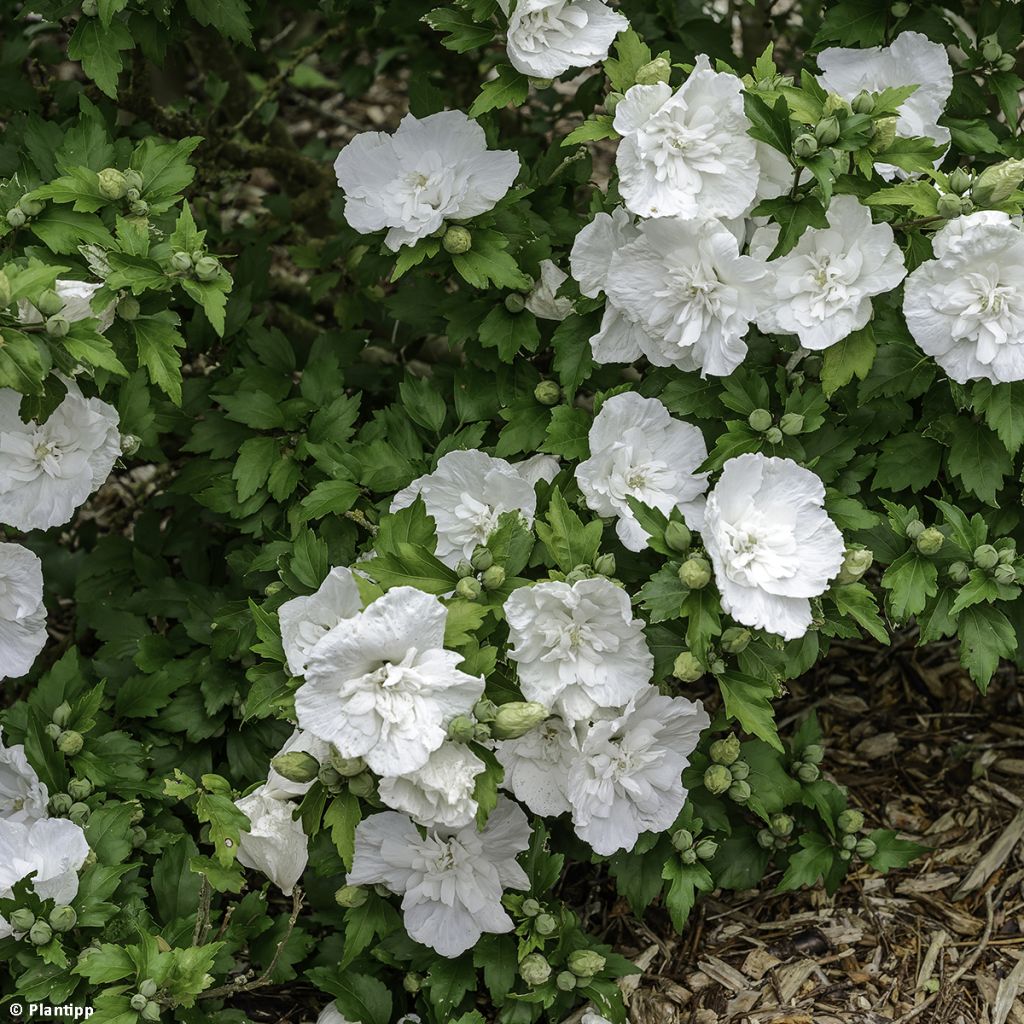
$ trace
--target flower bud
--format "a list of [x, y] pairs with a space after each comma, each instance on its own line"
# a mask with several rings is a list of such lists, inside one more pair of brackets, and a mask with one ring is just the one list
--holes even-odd
[[890, 13], [894, 18], [899, 19], [906, 17], [910, 10], [910, 4], [904, 0], [898, 0], [890, 6]]
[[727, 653], [737, 655], [743, 652], [750, 644], [752, 637], [750, 630], [743, 627], [733, 626], [723, 631], [721, 638], [721, 647]]
[[61, 727], [53, 723], [50, 723], [45, 726], [44, 731], [51, 740], [56, 741], [62, 732]]
[[603, 106], [606, 113], [613, 114], [618, 104], [624, 97], [623, 93], [614, 91], [610, 91], [604, 98]]
[[320, 767], [317, 778], [321, 785], [330, 791], [337, 791], [341, 784], [342, 779], [339, 773], [329, 764], [325, 764]]
[[698, 842], [694, 848], [697, 858], [701, 860], [709, 860], [714, 857], [718, 850], [718, 843], [712, 838], [705, 838]]
[[770, 830], [766, 828], [761, 828], [757, 834], [757, 844], [764, 849], [773, 849], [775, 846], [775, 837]]
[[744, 761], [735, 761], [729, 768], [731, 774], [734, 781], [740, 781], [745, 780], [749, 777], [750, 771], [750, 767], [748, 763]]
[[783, 813], [778, 813], [771, 816], [769, 823], [770, 829], [774, 836], [782, 838], [788, 837], [792, 833], [795, 826], [795, 821], [790, 815]]
[[962, 197], [960, 204], [960, 213], [963, 215], [967, 215], [973, 212], [975, 208], [974, 204], [968, 197]]
[[543, 380], [536, 385], [534, 392], [534, 397], [541, 404], [547, 406], [555, 406], [561, 401], [562, 393], [561, 388], [557, 382], [552, 380]]
[[173, 270], [184, 273], [192, 270], [193, 266], [192, 260], [188, 253], [177, 251], [172, 254], [169, 261]]
[[871, 93], [863, 90], [854, 97], [851, 103], [851, 109], [856, 113], [866, 115], [873, 113], [875, 105], [875, 100]]
[[141, 1012], [140, 1016], [142, 1020], [150, 1022], [156, 1022], [160, 1020], [161, 1014], [161, 1008], [159, 1003], [151, 1000]]
[[1017, 574], [1015, 568], [1009, 564], [998, 564], [993, 571], [993, 577], [997, 583], [1004, 585], [1009, 585], [1014, 584], [1017, 580]]
[[741, 745], [738, 737], [734, 733], [715, 741], [710, 745], [709, 754], [711, 761], [718, 764], [729, 766], [738, 760], [741, 750]]
[[29, 939], [32, 944], [39, 946], [45, 945], [50, 942], [53, 936], [53, 932], [51, 927], [47, 922], [37, 919], [29, 931]]
[[772, 414], [768, 410], [761, 408], [756, 408], [748, 415], [748, 423], [751, 428], [759, 432], [763, 432], [770, 428], [773, 422]]
[[529, 82], [532, 87], [539, 90], [549, 88], [554, 84], [554, 80], [551, 78], [529, 76]]
[[834, 116], [829, 116], [820, 120], [815, 127], [814, 132], [814, 137], [819, 144], [825, 146], [829, 146], [835, 143], [840, 138], [841, 132], [841, 127], [838, 119]]
[[493, 554], [490, 549], [482, 545], [478, 545], [473, 552], [471, 560], [471, 564], [475, 570], [480, 571], [485, 570], [493, 565], [494, 559]]
[[915, 539], [915, 544], [919, 552], [926, 555], [933, 555], [938, 553], [941, 549], [945, 539], [941, 531], [934, 527], [930, 527], [921, 532]]
[[534, 928], [541, 936], [549, 936], [554, 934], [558, 928], [558, 923], [553, 915], [546, 913], [540, 913], [534, 920]]
[[133, 321], [137, 319], [141, 311], [141, 307], [139, 301], [132, 296], [126, 296], [121, 298], [117, 305], [116, 310], [117, 315], [122, 319], [128, 321]]
[[471, 575], [458, 580], [455, 588], [455, 592], [458, 597], [471, 601], [475, 601], [480, 597], [482, 590], [481, 583]]
[[1016, 64], [1016, 58], [1015, 54], [1008, 53], [1004, 53], [996, 62], [997, 69], [1005, 72], [1013, 70]]
[[684, 829], [680, 829], [672, 834], [671, 841], [673, 846], [679, 853], [689, 849], [693, 846], [694, 839], [692, 833], [688, 830]]
[[783, 434], [780, 428], [772, 426], [765, 433], [765, 438], [768, 443], [774, 445], [782, 444]]
[[804, 750], [802, 754], [802, 760], [807, 763], [818, 765], [823, 762], [825, 754], [824, 748], [818, 744], [809, 744]]
[[472, 236], [469, 230], [464, 227], [456, 225], [448, 228], [443, 236], [442, 245], [445, 251], [453, 255], [464, 254], [472, 248]]
[[66, 337], [70, 330], [70, 321], [62, 314], [59, 313], [48, 318], [45, 323], [45, 331], [48, 337], [56, 339], [60, 339]]
[[606, 967], [606, 957], [592, 950], [580, 949], [569, 954], [567, 960], [568, 968], [579, 978], [589, 978], [596, 975]]
[[527, 917], [536, 917], [541, 911], [541, 904], [535, 899], [531, 897], [523, 901], [521, 908], [523, 915]]
[[986, 168], [978, 175], [971, 189], [971, 198], [976, 205], [988, 206], [1001, 204], [1006, 201], [1021, 184], [1024, 174], [1024, 159], [1009, 159]]
[[92, 783], [88, 779], [82, 778], [73, 778], [68, 785], [68, 794], [76, 801], [81, 801], [86, 799], [91, 796], [94, 790]]
[[522, 294], [515, 292], [511, 292], [504, 297], [504, 306], [509, 313], [516, 314], [522, 312], [525, 307], [526, 302], [525, 298]]
[[999, 553], [993, 545], [989, 544], [983, 544], [976, 548], [973, 554], [973, 558], [975, 565], [982, 569], [993, 569], [999, 560]]
[[52, 723], [62, 728], [66, 727], [70, 721], [72, 716], [72, 706], [66, 701], [59, 704], [54, 711], [51, 719]]
[[871, 838], [865, 837], [857, 842], [855, 849], [857, 855], [863, 859], [867, 860], [873, 857], [877, 852], [877, 844]]
[[678, 576], [681, 582], [691, 589], [703, 589], [711, 580], [711, 567], [708, 561], [701, 556], [692, 556], [682, 563], [678, 571]]
[[275, 756], [271, 761], [271, 766], [276, 772], [287, 780], [299, 784], [311, 783], [317, 779], [320, 769], [320, 762], [306, 751], [291, 751]]
[[947, 219], [959, 216], [961, 211], [961, 201], [958, 195], [947, 193], [938, 198], [936, 207], [938, 215]]
[[130, 204], [130, 212], [133, 217], [142, 218], [146, 217], [149, 212], [149, 207], [148, 203], [141, 199], [137, 199]]
[[680, 852], [680, 860], [683, 864], [690, 865], [695, 864], [697, 859], [695, 851], [691, 848]]
[[145, 829], [139, 826], [132, 826], [130, 833], [130, 838], [133, 848], [138, 849], [147, 841], [148, 835]]
[[18, 202], [18, 208], [29, 218], [37, 216], [44, 210], [44, 203], [35, 199], [30, 199], [27, 195], [23, 195]]
[[818, 142], [814, 135], [809, 133], [803, 133], [795, 137], [793, 144], [793, 153], [797, 158], [805, 160], [812, 158], [817, 153], [818, 147]]
[[95, 17], [98, 13], [98, 0], [82, 0], [81, 5], [81, 12], [84, 17]]
[[478, 723], [474, 728], [473, 738], [476, 743], [487, 744], [491, 739], [491, 729], [489, 724], [483, 723]]
[[986, 62], [991, 63], [995, 63], [1003, 54], [1002, 48], [994, 38], [990, 37], [983, 44], [981, 48], [981, 55]]
[[970, 188], [972, 180], [972, 175], [967, 169], [960, 167], [956, 167], [949, 175], [948, 182], [950, 190], [960, 196]]
[[6, 220], [10, 227], [17, 229], [25, 225], [28, 219], [21, 209], [16, 206], [10, 209], [6, 215]]
[[476, 724], [472, 719], [465, 715], [460, 715], [453, 719], [449, 724], [447, 734], [449, 739], [455, 742], [467, 743], [473, 740]]
[[493, 701], [488, 698], [484, 697], [479, 700], [475, 704], [473, 710], [474, 717], [480, 722], [490, 723], [494, 721], [497, 715], [498, 709], [498, 705]]
[[567, 992], [571, 991], [576, 988], [577, 980], [576, 976], [569, 971], [562, 971], [556, 977], [556, 986], [560, 991]]
[[130, 1004], [131, 1008], [137, 1012], [143, 1010], [149, 1002], [148, 998], [140, 993], [137, 993], [131, 997]]
[[526, 983], [532, 987], [543, 985], [549, 978], [551, 974], [551, 967], [547, 960], [539, 953], [530, 953], [519, 962], [519, 974]]
[[49, 806], [51, 811], [54, 816], [62, 817], [67, 815], [75, 801], [68, 793], [56, 793], [49, 799]]
[[63, 933], [71, 930], [77, 923], [78, 919], [76, 911], [70, 906], [56, 906], [49, 914], [49, 924], [54, 931]]
[[348, 781], [348, 789], [351, 794], [359, 798], [368, 799], [376, 793], [376, 782], [373, 776], [368, 772], [364, 772], [360, 774], [352, 777]]
[[108, 167], [98, 172], [98, 190], [103, 197], [109, 200], [119, 200], [125, 197], [129, 187], [124, 174], [119, 169]]
[[492, 565], [481, 574], [481, 581], [485, 590], [493, 590], [502, 586], [506, 580], [506, 573], [504, 568], [498, 565]]
[[604, 576], [614, 576], [617, 566], [614, 554], [608, 553], [599, 555], [594, 561], [593, 566], [595, 572]]
[[194, 269], [195, 276], [201, 281], [207, 282], [215, 280], [219, 276], [221, 268], [219, 262], [215, 257], [209, 256], [202, 256], [199, 260], [195, 262]]
[[403, 990], [410, 994], [415, 994], [421, 990], [423, 981], [422, 975], [412, 972], [407, 972], [403, 978]]
[[129, 189], [133, 189], [140, 193], [143, 188], [144, 182], [140, 172], [130, 168], [123, 172]]
[[153, 979], [147, 978], [140, 982], [137, 991], [148, 999], [154, 998], [157, 993], [158, 989], [157, 983]]
[[841, 585], [856, 582], [867, 572], [873, 561], [873, 553], [870, 549], [857, 545], [852, 545], [846, 548], [842, 565], [839, 573], [836, 578], [836, 582]]
[[664, 532], [664, 542], [669, 549], [680, 554], [687, 552], [692, 542], [692, 533], [684, 523], [676, 521], [670, 521], [667, 525]]
[[801, 763], [796, 772], [797, 777], [802, 783], [809, 784], [815, 782], [820, 778], [820, 770], [817, 765], [806, 763]]
[[704, 772], [703, 781], [705, 788], [713, 795], [720, 795], [728, 791], [733, 782], [732, 774], [726, 766], [712, 763]]
[[954, 584], [961, 585], [967, 582], [969, 578], [969, 567], [962, 561], [955, 561], [948, 566], [948, 573], [950, 578]]
[[510, 702], [499, 706], [491, 727], [495, 739], [515, 739], [521, 737], [544, 721], [549, 717], [549, 709], [539, 702]]
[[854, 833], [860, 830], [864, 824], [864, 816], [860, 811], [853, 809], [847, 809], [840, 813], [837, 818], [837, 825], [840, 830], [845, 833]]
[[141, 193], [139, 189], [131, 187], [129, 187], [125, 197], [131, 204], [141, 200]]
[[582, 580], [591, 578], [592, 573], [589, 566], [577, 567], [565, 575], [565, 583], [572, 585]]
[[351, 885], [345, 885], [337, 890], [334, 897], [337, 904], [341, 907], [347, 909], [352, 909], [360, 907], [366, 903], [369, 894], [365, 888], [361, 886]]
[[459, 560], [456, 566], [456, 574], [460, 579], [472, 576], [475, 574], [475, 570], [471, 562], [464, 558]]
[[909, 522], [905, 529], [905, 536], [911, 540], [915, 540], [926, 528], [924, 523], [918, 519], [914, 519]]
[[362, 757], [345, 758], [341, 756], [333, 746], [329, 756], [330, 766], [343, 778], [350, 778], [360, 774], [366, 770], [366, 763]]
[[659, 56], [638, 68], [635, 77], [635, 84], [650, 85], [668, 82], [671, 74], [671, 64], [664, 58]]
[[27, 908], [19, 908], [12, 913], [9, 919], [9, 922], [14, 931], [21, 933], [29, 932], [36, 920], [34, 913]]
[[732, 783], [728, 790], [728, 795], [735, 803], [744, 804], [750, 799], [752, 793], [751, 788], [748, 782], [744, 780], [737, 780]]
[[59, 736], [56, 742], [57, 749], [67, 756], [72, 757], [78, 754], [82, 750], [84, 743], [82, 735], [75, 731], [64, 731]]
[[87, 822], [91, 814], [90, 808], [84, 802], [76, 801], [70, 807], [67, 817], [76, 824], [83, 825]]
[[673, 675], [684, 682], [693, 682], [703, 677], [705, 670], [700, 661], [690, 651], [682, 651], [675, 659], [673, 666]]
[[139, 436], [131, 434], [122, 434], [120, 440], [120, 448], [122, 456], [127, 457], [132, 457], [140, 450], [142, 441]]
[[779, 422], [779, 427], [784, 435], [792, 436], [800, 434], [804, 428], [805, 420], [803, 415], [796, 413], [786, 413], [781, 418]]

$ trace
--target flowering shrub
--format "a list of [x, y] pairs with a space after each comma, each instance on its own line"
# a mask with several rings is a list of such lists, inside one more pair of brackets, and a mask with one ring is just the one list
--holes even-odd
[[1019, 449], [1024, 441], [1024, 152], [1018, 135], [1020, 7], [989, 0], [954, 13], [937, 5], [845, 0], [755, 16], [753, 8], [627, 0], [481, 0], [265, 4], [234, 0], [32, 0], [6, 20], [0, 66], [0, 598], [0, 959], [6, 996], [95, 1007], [94, 1022], [239, 1020], [266, 993], [284, 992], [323, 1022], [559, 1021], [581, 1006], [585, 1024], [625, 1020], [618, 980], [637, 968], [583, 927], [562, 877], [610, 880], [638, 915], [658, 904], [681, 930], [701, 891], [822, 884], [834, 892], [851, 868], [903, 866], [921, 850], [846, 806], [813, 715], [787, 729], [786, 685], [844, 639], [951, 641], [982, 692], [1023, 631]]

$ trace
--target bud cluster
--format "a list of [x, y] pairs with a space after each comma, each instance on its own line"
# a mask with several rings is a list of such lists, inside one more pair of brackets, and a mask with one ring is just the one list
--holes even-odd
[[792, 842], [792, 835], [796, 824], [793, 817], [784, 813], [776, 813], [770, 817], [768, 827], [761, 829], [757, 836], [757, 842], [762, 848], [771, 850], [784, 848]]
[[671, 839], [673, 847], [677, 850], [683, 863], [689, 865], [695, 864], [699, 860], [704, 861], [711, 860], [716, 854], [718, 850], [718, 843], [713, 837], [700, 838], [698, 829], [693, 830], [682, 828], [673, 833]]
[[18, 229], [43, 212], [44, 205], [42, 201], [29, 198], [24, 194], [13, 207], [6, 214], [7, 223], [11, 228]]
[[704, 772], [703, 783], [708, 792], [714, 795], [726, 794], [735, 802], [742, 805], [747, 803], [751, 796], [751, 789], [747, 780], [750, 772], [749, 764], [740, 758], [742, 750], [739, 738], [734, 733], [712, 743], [709, 749], [709, 756], [711, 763]]
[[795, 760], [791, 766], [791, 773], [802, 783], [808, 784], [818, 781], [821, 775], [820, 765], [824, 759], [825, 753], [824, 748], [819, 744], [808, 744], [803, 750], [798, 760]]

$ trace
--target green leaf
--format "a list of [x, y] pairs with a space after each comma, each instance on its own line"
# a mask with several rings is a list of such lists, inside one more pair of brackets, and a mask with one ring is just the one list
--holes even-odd
[[812, 886], [827, 876], [832, 869], [836, 854], [829, 841], [824, 837], [816, 833], [805, 833], [799, 836], [800, 850], [792, 855], [783, 877], [775, 891], [780, 892], [792, 891], [803, 886]]
[[756, 736], [780, 752], [784, 749], [778, 734], [771, 700], [775, 693], [772, 683], [736, 672], [726, 672], [717, 677], [728, 717], [736, 719], [746, 731]]
[[343, 479], [324, 480], [314, 486], [310, 493], [301, 500], [302, 521], [322, 518], [327, 515], [341, 515], [350, 510], [361, 494], [359, 486], [351, 481]]
[[458, 273], [473, 287], [485, 289], [492, 284], [498, 287], [526, 291], [532, 286], [532, 280], [520, 270], [512, 256], [507, 252], [508, 240], [495, 232], [475, 231], [473, 237], [473, 246], [467, 253], [452, 255], [452, 261]]
[[713, 879], [707, 869], [700, 862], [690, 865], [683, 864], [677, 857], [670, 857], [665, 863], [662, 870], [662, 878], [670, 882], [665, 895], [664, 901], [676, 931], [682, 931], [696, 900], [696, 891], [709, 892], [715, 887]]
[[429, 593], [439, 595], [451, 592], [459, 581], [456, 573], [424, 548], [411, 543], [399, 542], [395, 547], [394, 553], [381, 554], [362, 564], [371, 577], [386, 588], [398, 586], [412, 586]]
[[578, 515], [571, 509], [558, 489], [552, 491], [549, 505], [546, 515], [546, 522], [535, 522], [535, 528], [539, 537], [562, 572], [570, 572], [576, 565], [591, 564], [598, 553], [603, 529], [600, 520], [593, 520], [584, 525]]
[[671, 563], [661, 567], [638, 591], [636, 597], [642, 609], [647, 612], [651, 624], [682, 617], [683, 604], [691, 591], [679, 580], [677, 563]]
[[993, 429], [1011, 455], [1015, 455], [1024, 441], [1024, 381], [996, 384], [985, 380], [976, 382], [972, 389], [971, 400], [974, 410], [983, 413], [988, 426]]
[[884, 623], [880, 617], [875, 599], [868, 588], [862, 583], [857, 582], [851, 584], [837, 585], [828, 593], [840, 614], [852, 618], [881, 644], [888, 644], [890, 639]]
[[181, 361], [177, 349], [185, 346], [184, 339], [172, 323], [158, 316], [139, 318], [132, 322], [140, 365], [145, 367], [152, 383], [165, 392], [175, 405], [181, 405], [182, 391]]
[[214, 858], [222, 866], [229, 866], [236, 858], [241, 832], [250, 830], [249, 818], [237, 807], [227, 794], [204, 792], [200, 794], [196, 806], [196, 814], [199, 820], [210, 824], [210, 841], [214, 847]]
[[185, 0], [188, 10], [200, 25], [213, 27], [222, 35], [229, 39], [239, 42], [248, 47], [252, 48], [251, 26], [248, 16], [249, 5], [245, 0], [217, 0], [213, 4], [206, 0]]
[[496, 77], [484, 83], [480, 93], [474, 101], [469, 111], [469, 116], [475, 118], [493, 109], [523, 105], [529, 92], [529, 80], [526, 76], [509, 65], [502, 64], [495, 67]]
[[881, 583], [882, 587], [889, 591], [886, 602], [890, 615], [899, 622], [905, 622], [923, 610], [929, 598], [937, 593], [937, 568], [932, 560], [911, 549], [892, 562], [883, 575]]
[[1012, 658], [1017, 652], [1017, 638], [1015, 630], [1005, 615], [994, 606], [982, 604], [967, 608], [960, 616], [957, 632], [961, 642], [960, 660], [982, 692], [985, 692], [1001, 658]]
[[996, 496], [1003, 484], [1004, 478], [1012, 472], [1012, 464], [1009, 454], [995, 433], [984, 425], [961, 415], [952, 424], [949, 457], [949, 470], [960, 479], [967, 490], [989, 505], [998, 507]]
[[584, 142], [618, 138], [618, 134], [613, 127], [613, 116], [609, 114], [597, 114], [590, 117], [565, 137], [561, 142], [562, 147]]
[[825, 350], [821, 374], [821, 383], [826, 396], [830, 396], [837, 390], [851, 381], [855, 375], [860, 380], [865, 380], [875, 360], [876, 345], [870, 324], [864, 328], [851, 334]]
[[585, 460], [589, 454], [589, 433], [592, 423], [592, 417], [586, 410], [567, 405], [560, 405], [553, 408], [545, 433], [545, 439], [539, 451], [571, 460]]
[[351, 870], [355, 844], [355, 831], [361, 819], [361, 813], [359, 799], [347, 791], [333, 799], [328, 806], [323, 818], [323, 826], [330, 829], [332, 841], [347, 870]]
[[279, 455], [278, 441], [271, 437], [253, 437], [242, 443], [231, 476], [236, 482], [236, 490], [239, 501], [245, 501], [259, 490], [266, 482], [273, 466]]
[[615, 45], [616, 57], [608, 57], [604, 62], [604, 70], [615, 91], [624, 93], [635, 83], [636, 75], [640, 68], [651, 61], [652, 54], [650, 49], [634, 29], [630, 28], [618, 35]]
[[922, 854], [928, 852], [929, 848], [912, 841], [899, 839], [893, 830], [879, 829], [871, 832], [868, 837], [876, 844], [877, 851], [868, 861], [872, 868], [883, 873], [893, 868], [905, 867]]
[[25, 394], [41, 394], [43, 389], [43, 379], [49, 367], [49, 353], [26, 335], [10, 327], [4, 327], [0, 333], [0, 387], [6, 387]]
[[436, 9], [423, 16], [422, 20], [432, 28], [446, 34], [441, 41], [442, 46], [459, 53], [485, 46], [494, 39], [494, 24], [483, 25], [477, 22], [469, 12], [454, 6]]
[[780, 228], [779, 238], [770, 258], [775, 258], [787, 253], [795, 246], [806, 229], [810, 227], [827, 228], [828, 222], [824, 208], [818, 200], [810, 196], [806, 196], [795, 199], [789, 196], [783, 196], [778, 198], [762, 201], [755, 210], [755, 216], [772, 216]]
[[532, 313], [525, 311], [515, 314], [510, 313], [502, 303], [492, 308], [479, 327], [479, 342], [486, 348], [496, 348], [500, 359], [507, 363], [512, 363], [521, 349], [531, 352], [535, 352], [540, 342], [540, 334], [536, 318]]
[[592, 316], [583, 317], [572, 314], [558, 325], [553, 333], [551, 342], [554, 353], [553, 366], [565, 391], [567, 398], [571, 402], [580, 386], [589, 376], [594, 364], [591, 351], [590, 339], [597, 329]]
[[81, 245], [86, 243], [98, 245], [105, 249], [116, 249], [115, 240], [98, 216], [92, 213], [82, 213], [60, 206], [50, 206], [30, 222], [31, 230], [56, 254], [77, 254]]
[[131, 49], [134, 42], [126, 26], [120, 22], [105, 24], [99, 19], [90, 17], [81, 17], [68, 43], [68, 55], [70, 59], [80, 61], [85, 74], [94, 81], [101, 91], [111, 98], [116, 98], [118, 77], [124, 65], [119, 51]]

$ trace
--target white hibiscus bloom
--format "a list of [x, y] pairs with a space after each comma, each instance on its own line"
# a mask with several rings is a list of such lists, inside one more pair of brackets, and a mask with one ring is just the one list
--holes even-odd
[[[758, 327], [765, 333], [796, 334], [804, 349], [823, 350], [865, 326], [872, 316], [872, 297], [895, 289], [907, 274], [901, 252], [888, 223], [873, 224], [870, 211], [851, 195], [834, 196], [827, 212], [828, 228], [807, 228], [793, 249], [769, 264], [774, 271], [774, 303], [758, 317]], [[769, 254], [779, 239], [778, 225], [756, 231], [750, 251], [762, 246]]]
[[650, 682], [654, 663], [643, 632], [643, 621], [633, 617], [628, 593], [602, 576], [567, 584], [556, 580], [514, 590], [503, 606], [509, 626], [509, 657], [517, 663], [520, 687], [525, 698], [554, 709], [571, 723], [591, 716], [596, 709], [621, 708]]
[[700, 55], [687, 81], [675, 93], [667, 83], [632, 86], [615, 108], [613, 126], [621, 136], [617, 157], [620, 191], [628, 210], [645, 217], [728, 218], [744, 215], [755, 196], [760, 174], [754, 139], [748, 134], [750, 123], [744, 111], [742, 80], [733, 74], [713, 72], [707, 57]]
[[[53, 289], [65, 304], [59, 313], [72, 323], [93, 317], [99, 320], [97, 327], [99, 333], [105, 332], [112, 324], [115, 316], [116, 302], [112, 301], [98, 313], [92, 309], [91, 302], [95, 294], [103, 287], [103, 283], [93, 283], [71, 280], [57, 280]], [[28, 300], [22, 299], [18, 305], [18, 318], [21, 323], [29, 325], [43, 323], [44, 317]]]
[[790, 191], [794, 182], [794, 168], [786, 155], [769, 144], [759, 140], [755, 140], [756, 159], [759, 171], [755, 196], [747, 213], [762, 200], [777, 198]]
[[[14, 884], [33, 874], [32, 888], [42, 900], [53, 899], [57, 905], [69, 905], [78, 893], [79, 882], [78, 873], [91, 851], [81, 827], [64, 818], [45, 818], [24, 822], [0, 817], [0, 898], [12, 898]], [[12, 930], [6, 919], [0, 916], [0, 939], [11, 936]]]
[[346, 879], [349, 885], [382, 884], [401, 897], [405, 928], [412, 938], [447, 958], [456, 957], [475, 945], [483, 933], [509, 933], [515, 924], [500, 904], [504, 889], [527, 890], [530, 882], [515, 857], [528, 847], [531, 830], [524, 812], [513, 802], [500, 797], [482, 832], [473, 823], [453, 834], [430, 832], [424, 838], [405, 814], [390, 811], [373, 815], [357, 825], [353, 866]]
[[543, 454], [537, 454], [517, 463], [513, 467], [518, 474], [533, 487], [540, 481], [548, 483], [552, 482], [560, 470], [559, 460], [554, 456]]
[[291, 895], [308, 862], [308, 843], [301, 820], [294, 820], [293, 815], [299, 804], [290, 800], [277, 798], [268, 792], [269, 785], [265, 784], [234, 803], [249, 818], [250, 828], [241, 832], [237, 855], [239, 863], [244, 867], [261, 872], [286, 895]]
[[338, 1009], [336, 1003], [332, 1002], [324, 1006], [317, 1019], [316, 1024], [359, 1024], [359, 1022], [350, 1022]]
[[663, 696], [651, 686], [617, 718], [593, 723], [581, 743], [581, 753], [570, 768], [567, 791], [576, 834], [601, 855], [610, 855], [619, 850], [631, 850], [642, 832], [663, 832], [671, 826], [682, 809], [687, 795], [680, 778], [703, 731], [711, 722], [701, 703]]
[[43, 601], [43, 582], [42, 565], [38, 556], [23, 546], [12, 543], [0, 543], [0, 649], [3, 653], [3, 659], [0, 663], [0, 679], [26, 675], [46, 642], [46, 610]]
[[611, 303], [623, 312], [627, 321], [639, 325], [649, 340], [636, 339], [647, 357], [655, 366], [674, 366], [687, 371], [701, 370], [702, 375], [727, 376], [741, 363], [748, 349], [743, 339], [749, 327], [770, 301], [773, 274], [765, 263], [740, 253], [740, 242], [729, 226], [715, 219], [701, 221], [665, 218], [640, 223], [637, 238], [617, 250], [611, 261], [605, 291]]
[[445, 743], [432, 753], [423, 768], [405, 775], [381, 778], [378, 789], [380, 798], [388, 807], [404, 812], [420, 825], [458, 829], [470, 824], [476, 816], [478, 805], [473, 796], [477, 776], [485, 770], [485, 763], [468, 748], [458, 743]]
[[419, 119], [408, 113], [393, 136], [382, 132], [363, 132], [342, 149], [334, 164], [338, 184], [346, 194], [345, 217], [354, 229], [364, 234], [388, 228], [385, 243], [393, 252], [437, 231], [445, 221], [470, 219], [492, 209], [508, 191], [520, 170], [519, 156], [511, 151], [488, 151], [484, 130], [462, 111], [444, 111]]
[[926, 261], [910, 274], [905, 283], [903, 311], [910, 332], [919, 347], [940, 365], [949, 377], [959, 383], [982, 379], [997, 383], [1024, 380], [1024, 231], [1007, 214], [988, 210], [951, 220], [933, 238], [934, 259]]
[[708, 456], [702, 433], [697, 427], [673, 418], [660, 400], [645, 398], [633, 392], [625, 392], [611, 397], [604, 402], [589, 431], [590, 458], [577, 466], [576, 479], [589, 507], [601, 516], [618, 516], [616, 531], [622, 543], [631, 550], [640, 551], [647, 545], [648, 535], [636, 518], [627, 501], [630, 496], [668, 515], [678, 508], [691, 528], [698, 528], [702, 522], [704, 495], [707, 485], [707, 474], [695, 472]]
[[499, 741], [495, 747], [495, 755], [504, 769], [503, 787], [528, 806], [533, 813], [546, 817], [555, 817], [571, 810], [567, 789], [569, 771], [580, 751], [574, 732], [559, 718], [551, 717], [518, 739]]
[[26, 823], [49, 816], [48, 807], [49, 796], [48, 789], [26, 758], [24, 746], [19, 744], [6, 747], [3, 742], [2, 729], [0, 729], [0, 819]]
[[724, 610], [744, 625], [773, 632], [789, 640], [804, 636], [811, 623], [810, 598], [822, 594], [843, 565], [844, 537], [823, 509], [825, 488], [818, 476], [791, 460], [746, 453], [726, 462], [715, 488], [708, 495], [702, 536], [713, 566]]
[[454, 568], [460, 560], [470, 558], [476, 546], [484, 543], [496, 527], [501, 513], [518, 510], [531, 526], [537, 503], [534, 485], [506, 461], [475, 449], [449, 452], [439, 460], [434, 471], [417, 479], [395, 495], [389, 510], [393, 512], [411, 505], [418, 495], [422, 497], [428, 514], [435, 520], [437, 536], [436, 558]]
[[507, 33], [507, 50], [510, 62], [516, 70], [533, 77], [544, 79], [556, 78], [571, 68], [587, 68], [604, 60], [616, 35], [630, 27], [627, 19], [609, 9], [602, 0], [515, 0], [514, 9], [511, 0], [499, 0], [499, 6], [509, 18]]
[[540, 262], [540, 276], [525, 301], [525, 308], [539, 318], [557, 321], [564, 321], [573, 311], [572, 299], [557, 296], [558, 290], [569, 276], [548, 258]]
[[362, 601], [352, 571], [345, 567], [334, 567], [314, 595], [296, 597], [282, 604], [278, 611], [282, 641], [289, 671], [292, 676], [302, 677], [310, 653], [318, 641], [335, 626], [345, 619], [351, 618], [362, 610]]
[[[276, 756], [292, 753], [308, 753], [323, 765], [328, 762], [331, 754], [330, 744], [319, 739], [312, 734], [296, 728]], [[302, 798], [314, 784], [315, 780], [304, 783], [298, 783], [287, 779], [274, 769], [271, 764], [265, 788], [266, 795], [279, 799]]]
[[46, 529], [69, 522], [76, 509], [105, 481], [121, 451], [118, 413], [113, 407], [97, 398], [84, 398], [76, 384], [68, 382], [66, 396], [43, 424], [22, 422], [19, 413], [21, 395], [11, 389], [0, 389], [0, 521], [19, 530]]
[[343, 758], [363, 757], [372, 770], [383, 777], [403, 775], [421, 769], [445, 740], [447, 726], [455, 716], [469, 712], [484, 690], [484, 679], [457, 670], [463, 656], [443, 648], [447, 610], [438, 598], [405, 585], [388, 591], [360, 613], [334, 627], [312, 650], [306, 669], [306, 682], [296, 691], [295, 702], [299, 727], [332, 744]]
[[[926, 137], [945, 147], [950, 141], [950, 130], [937, 124], [952, 91], [953, 72], [944, 46], [915, 31], [902, 32], [889, 47], [846, 48], [832, 47], [821, 50], [816, 59], [822, 72], [818, 81], [824, 89], [851, 102], [861, 91], [880, 92], [888, 88], [916, 85], [917, 89], [899, 106], [895, 132], [901, 137]], [[905, 176], [904, 172], [891, 165], [876, 163], [876, 168], [884, 177]]]

